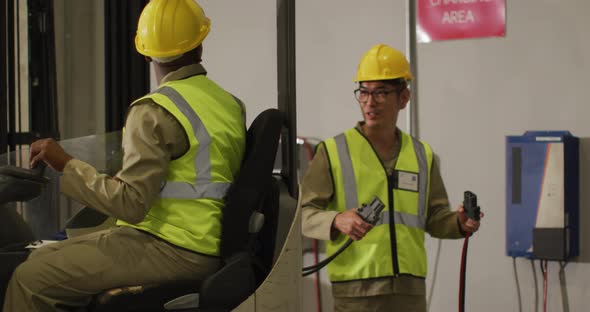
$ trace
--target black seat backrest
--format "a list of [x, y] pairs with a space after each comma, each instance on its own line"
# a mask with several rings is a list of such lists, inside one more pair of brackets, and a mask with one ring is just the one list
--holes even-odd
[[223, 213], [221, 247], [221, 258], [229, 257], [237, 252], [248, 251], [250, 238], [249, 231], [249, 220], [253, 212], [257, 210], [264, 213], [263, 204], [272, 188], [273, 179], [272, 174], [274, 163], [277, 152], [281, 130], [283, 122], [282, 113], [276, 109], [267, 109], [257, 116], [247, 131], [245, 156], [239, 175], [228, 192], [226, 203]]
[[[221, 246], [221, 255], [225, 266], [204, 281], [201, 287], [199, 299], [200, 307], [199, 311], [229, 311], [238, 305], [254, 292], [272, 268], [278, 218], [279, 190], [278, 183], [272, 175], [276, 155], [283, 122], [282, 113], [276, 109], [268, 109], [258, 115], [247, 131], [245, 155], [239, 175], [228, 192], [223, 212]], [[255, 211], [264, 214], [264, 224], [259, 233], [249, 233], [250, 218]]]

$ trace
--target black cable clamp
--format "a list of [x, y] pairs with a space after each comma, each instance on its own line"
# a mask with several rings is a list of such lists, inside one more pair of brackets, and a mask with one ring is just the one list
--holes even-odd
[[371, 202], [367, 205], [363, 205], [357, 210], [357, 214], [366, 222], [374, 225], [380, 220], [381, 213], [385, 206], [381, 200], [376, 196], [375, 196]]
[[464, 193], [464, 197], [463, 206], [465, 210], [465, 214], [471, 219], [478, 221], [480, 220], [480, 208], [477, 204], [477, 197], [473, 192], [469, 191], [465, 191]]

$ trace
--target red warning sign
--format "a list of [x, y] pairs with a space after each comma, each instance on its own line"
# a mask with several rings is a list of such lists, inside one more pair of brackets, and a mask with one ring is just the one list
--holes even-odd
[[418, 0], [418, 18], [417, 33], [418, 41], [425, 42], [440, 40], [472, 38], [495, 37], [504, 36], [506, 27], [506, 4], [505, 0]]

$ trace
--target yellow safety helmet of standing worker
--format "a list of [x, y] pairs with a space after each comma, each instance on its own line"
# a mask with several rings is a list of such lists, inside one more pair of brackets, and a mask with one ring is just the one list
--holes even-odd
[[135, 42], [136, 48], [138, 52], [146, 56], [159, 58], [163, 58], [181, 55], [198, 47], [206, 37], [210, 30], [210, 19], [206, 17], [202, 8], [193, 0], [151, 0], [143, 10], [139, 18]]
[[390, 80], [402, 78], [408, 81], [414, 80], [413, 79], [409, 64], [402, 52], [389, 46], [382, 44], [377, 44], [364, 54], [358, 66], [357, 74], [353, 82], [386, 80]]

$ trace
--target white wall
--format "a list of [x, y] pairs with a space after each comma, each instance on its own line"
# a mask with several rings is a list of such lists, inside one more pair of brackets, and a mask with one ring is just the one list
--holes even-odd
[[[353, 95], [355, 85], [352, 81], [356, 70], [356, 63], [367, 49], [375, 43], [385, 43], [404, 49], [405, 35], [405, 19], [404, 6], [390, 1], [375, 1], [368, 3], [352, 1], [325, 0], [321, 1], [296, 1], [296, 28], [298, 128], [300, 135], [324, 138], [334, 135], [343, 129], [353, 126], [360, 117]], [[211, 32], [204, 42], [203, 63], [211, 78], [242, 99], [247, 105], [249, 122], [264, 109], [277, 106], [276, 10], [276, 0], [258, 0], [243, 2], [224, 0], [203, 0], [198, 1], [212, 21]], [[339, 116], [327, 122], [328, 115], [332, 117], [336, 111]]]
[[[297, 1], [296, 24], [297, 67], [298, 127], [300, 135], [324, 138], [331, 137], [355, 125], [362, 118], [352, 91], [358, 86], [352, 81], [356, 73], [357, 64], [363, 54], [374, 44], [383, 43], [398, 47], [402, 52], [405, 48], [405, 12], [404, 1], [353, 1], [325, 0], [323, 1]], [[403, 118], [399, 120], [405, 125]]]
[[250, 124], [255, 116], [266, 108], [277, 108], [277, 85], [276, 26], [275, 1], [267, 0], [235, 1], [222, 0], [203, 0], [199, 2], [212, 21], [210, 33], [203, 43], [203, 64], [208, 72], [208, 77], [219, 83], [222, 87], [244, 101], [247, 108], [247, 120]]
[[[463, 190], [469, 189], [477, 193], [482, 207], [487, 212], [481, 231], [470, 244], [467, 303], [470, 310], [485, 311], [517, 311], [517, 298], [511, 260], [505, 254], [505, 135], [521, 135], [526, 130], [569, 130], [581, 138], [590, 137], [590, 128], [587, 122], [590, 109], [585, 102], [585, 86], [590, 79], [590, 38], [587, 33], [590, 23], [583, 12], [590, 10], [590, 3], [582, 0], [555, 1], [547, 0], [508, 1], [507, 17], [508, 22], [506, 38], [441, 42], [419, 45], [420, 107], [420, 132], [423, 138], [432, 144], [442, 160], [442, 173], [452, 202], [459, 204]], [[460, 243], [444, 241], [438, 279], [431, 311], [456, 311]], [[571, 263], [566, 270], [571, 311], [586, 311], [587, 294], [590, 290], [590, 272], [588, 262], [590, 243], [587, 230], [582, 230], [581, 263]], [[533, 311], [533, 279], [529, 262], [518, 258], [517, 265], [523, 293], [523, 311]], [[549, 292], [548, 311], [562, 311], [556, 263], [551, 263], [549, 269]], [[581, 219], [588, 217], [587, 175], [588, 145], [583, 140], [581, 158]], [[431, 241], [429, 251], [434, 256], [435, 246]]]

